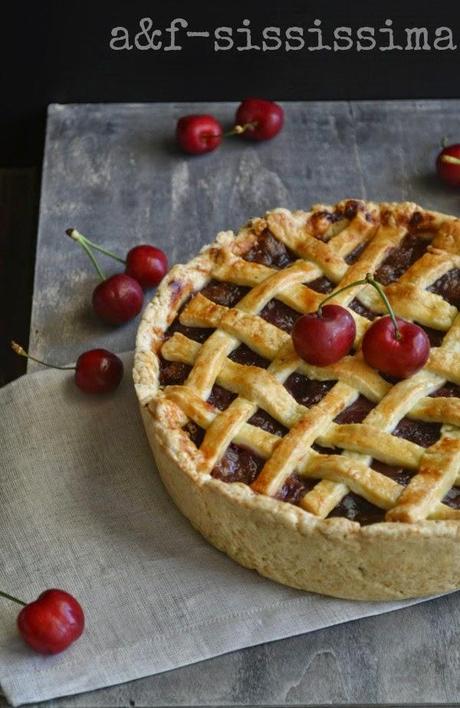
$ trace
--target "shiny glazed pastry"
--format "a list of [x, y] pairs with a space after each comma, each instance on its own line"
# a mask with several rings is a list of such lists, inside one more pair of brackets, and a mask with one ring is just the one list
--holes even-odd
[[[209, 541], [238, 562], [276, 581], [298, 588], [345, 598], [382, 600], [426, 595], [460, 588], [460, 220], [407, 203], [373, 203], [347, 199], [334, 206], [317, 205], [307, 212], [276, 209], [252, 220], [236, 234], [224, 231], [190, 263], [173, 267], [145, 311], [137, 336], [134, 378], [145, 426], [163, 483], [180, 510]], [[359, 349], [363, 335], [374, 319], [386, 313], [375, 289], [364, 283], [343, 292], [331, 301], [347, 308], [357, 324], [353, 351], [334, 365], [319, 367], [308, 364], [296, 355], [290, 334], [299, 314], [315, 311], [326, 295], [370, 273], [382, 286], [397, 315], [422, 326], [431, 341], [430, 357], [422, 370], [403, 380], [391, 380], [366, 364]]]

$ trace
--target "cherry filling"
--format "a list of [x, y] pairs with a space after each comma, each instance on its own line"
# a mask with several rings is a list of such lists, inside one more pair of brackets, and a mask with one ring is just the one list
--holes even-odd
[[440, 439], [441, 423], [433, 423], [417, 420], [413, 420], [407, 417], [403, 417], [399, 422], [392, 434], [398, 437], [403, 438], [426, 448], [431, 446]]
[[[362, 206], [357, 200], [350, 199], [344, 204], [343, 209], [339, 209], [338, 212], [339, 214], [343, 214], [346, 218], [350, 220], [354, 219], [359, 210], [362, 210]], [[371, 215], [366, 213], [366, 219]]]
[[260, 315], [263, 319], [288, 333], [291, 332], [296, 321], [300, 317], [300, 313], [291, 308], [287, 305], [276, 299], [273, 299], [267, 303], [260, 313]]
[[329, 514], [328, 518], [337, 517], [343, 517], [352, 521], [357, 521], [362, 525], [366, 525], [383, 521], [385, 516], [385, 510], [381, 509], [351, 491], [342, 500]]
[[413, 264], [426, 252], [429, 242], [422, 239], [416, 235], [408, 233], [399, 245], [391, 250], [387, 257], [376, 271], [373, 277], [383, 285], [387, 285], [399, 279], [408, 269]]
[[399, 483], [401, 486], [407, 486], [414, 473], [414, 472], [403, 467], [391, 466], [376, 459], [373, 459], [370, 466], [377, 471]]
[[[351, 199], [339, 205], [332, 211], [324, 210], [320, 211], [316, 211], [310, 216], [310, 221], [313, 231], [320, 234], [328, 228], [330, 224], [332, 224], [344, 219], [350, 220], [354, 219], [358, 211], [363, 211], [364, 206], [355, 200]], [[366, 219], [370, 222], [372, 221], [372, 216], [368, 211], [365, 214]], [[319, 239], [322, 235], [317, 235]]]
[[181, 324], [178, 316], [168, 329], [164, 339], [170, 338], [175, 332], [180, 333], [192, 340], [202, 343], [211, 335], [214, 330], [210, 328], [191, 327]]
[[187, 377], [191, 369], [191, 366], [180, 362], [168, 361], [161, 356], [159, 356], [160, 368], [160, 372], [159, 376], [160, 386], [179, 385], [183, 384]]
[[[384, 520], [384, 511], [353, 493], [349, 493], [335, 509], [328, 516], [342, 516], [352, 520], [357, 520], [363, 525]], [[428, 447], [432, 445], [440, 438], [441, 424], [412, 420], [406, 417], [400, 421], [393, 434], [404, 438], [424, 447]], [[361, 423], [374, 406], [371, 401], [360, 395], [358, 399], [334, 419], [336, 423]], [[374, 458], [371, 463], [372, 468], [406, 487], [415, 472], [401, 467], [391, 466]], [[447, 495], [443, 502], [454, 508], [460, 508], [460, 490], [454, 487]], [[454, 384], [447, 384], [432, 395], [456, 396], [460, 395], [460, 388]], [[326, 449], [320, 451], [326, 453]]]
[[212, 476], [225, 482], [242, 482], [249, 485], [255, 480], [265, 463], [264, 459], [258, 456], [248, 448], [231, 443], [221, 459], [211, 472]]
[[344, 211], [342, 210], [329, 211], [323, 210], [321, 211], [317, 211], [312, 214], [310, 218], [311, 229], [319, 240], [325, 240], [326, 233], [330, 226], [331, 225], [345, 218]]
[[340, 424], [344, 424], [361, 423], [375, 406], [375, 404], [364, 396], [360, 394], [356, 400], [336, 417], [334, 422]]
[[231, 392], [217, 384], [214, 384], [210, 395], [206, 401], [216, 408], [220, 410], [225, 410], [237, 396], [235, 393]]
[[450, 507], [456, 509], [460, 508], [460, 487], [452, 487], [449, 491], [445, 497], [444, 496], [443, 502]]
[[270, 363], [270, 361], [266, 359], [251, 349], [246, 344], [241, 344], [238, 348], [232, 351], [229, 356], [231, 360], [237, 363], [248, 365], [257, 366], [264, 369], [268, 367]]
[[456, 268], [449, 271], [431, 285], [428, 290], [443, 297], [448, 303], [460, 310], [460, 269]]
[[455, 397], [460, 398], [460, 386], [452, 382], [446, 382], [445, 384], [434, 392], [430, 394], [430, 397]]
[[439, 347], [442, 343], [445, 333], [445, 332], [431, 328], [427, 327], [428, 326], [418, 324], [425, 332], [429, 339], [431, 347]]
[[345, 262], [350, 265], [356, 262], [361, 255], [365, 249], [367, 245], [367, 242], [365, 242], [360, 244], [348, 254], [345, 258]]
[[254, 262], [270, 267], [273, 267], [282, 269], [296, 261], [299, 258], [280, 241], [274, 237], [268, 229], [265, 229], [257, 238], [256, 242], [248, 252], [244, 256], [245, 261]]
[[358, 314], [362, 316], [371, 321], [373, 321], [378, 315], [372, 311], [363, 304], [356, 298], [354, 298], [348, 307]]
[[306, 284], [312, 290], [319, 293], [326, 294], [331, 293], [335, 286], [333, 282], [329, 280], [326, 276], [322, 276]]
[[259, 427], [269, 433], [282, 437], [288, 432], [287, 428], [277, 421], [265, 411], [259, 408], [248, 420], [249, 424]]
[[[370, 503], [358, 495], [349, 492], [335, 508], [330, 512], [329, 517], [344, 517], [351, 520], [358, 521], [362, 524], [374, 523], [383, 520], [384, 513], [381, 509]], [[336, 417], [334, 422], [340, 424], [346, 424], [361, 423], [375, 406], [374, 403], [360, 394], [356, 400]], [[326, 454], [331, 454], [328, 448], [317, 448], [317, 451]], [[341, 450], [337, 450], [338, 455]]]
[[223, 282], [215, 280], [212, 280], [201, 290], [201, 294], [214, 303], [227, 307], [233, 307], [249, 292], [250, 288], [227, 282]]
[[202, 444], [205, 434], [205, 430], [199, 426], [193, 421], [189, 421], [182, 429], [188, 434], [190, 438], [197, 448]]
[[284, 385], [287, 390], [295, 399], [298, 403], [307, 407], [311, 407], [319, 403], [333, 386], [336, 382], [331, 380], [327, 381], [322, 381], [312, 380], [301, 374], [295, 372], [289, 376]]
[[298, 504], [303, 496], [314, 488], [318, 482], [318, 479], [307, 478], [303, 478], [296, 474], [292, 474], [287, 479], [282, 487], [275, 496], [276, 499], [294, 504]]
[[[249, 485], [255, 480], [266, 462], [247, 447], [232, 443], [212, 472], [212, 476], [226, 482], [242, 482]], [[428, 242], [408, 233], [399, 247], [393, 249], [379, 268], [375, 277], [384, 285], [398, 279], [426, 250]], [[270, 267], [285, 268], [298, 258], [266, 229], [245, 257], [249, 261], [260, 263]], [[367, 524], [383, 521], [386, 512], [350, 491], [331, 513], [329, 517], [341, 517]], [[298, 403], [308, 407], [316, 406], [334, 385], [335, 381], [316, 381], [294, 372], [285, 382], [285, 387]], [[403, 418], [393, 432], [396, 436], [405, 438], [423, 447], [429, 447], [439, 439], [441, 425]], [[234, 307], [250, 289], [230, 283], [211, 280], [201, 292], [210, 300], [227, 307]], [[273, 298], [262, 311], [260, 316], [289, 334], [299, 313], [278, 300]], [[291, 474], [275, 497], [294, 505], [317, 484], [318, 480]], [[456, 307], [460, 307], [460, 269], [453, 269], [428, 288]], [[192, 368], [187, 364], [167, 361], [160, 355], [160, 386], [183, 384]], [[375, 405], [361, 394], [355, 402], [336, 417], [335, 422], [341, 424], [362, 422]], [[282, 437], [289, 431], [262, 409], [258, 409], [247, 422], [269, 433]], [[236, 363], [267, 368], [270, 362], [242, 343], [228, 358]], [[195, 341], [204, 342], [214, 330], [210, 328], [188, 327], [180, 324], [178, 315], [165, 334], [165, 340], [177, 331]], [[374, 458], [371, 467], [406, 487], [414, 473], [407, 469], [390, 466]], [[225, 410], [237, 396], [216, 383], [207, 401], [218, 410]], [[202, 443], [206, 431], [190, 420], [183, 429], [198, 448]], [[430, 395], [434, 397], [460, 397], [460, 386], [449, 381]], [[327, 294], [336, 286], [324, 276], [307, 284], [317, 292]], [[375, 319], [376, 315], [355, 298], [350, 304], [351, 309], [370, 320]], [[454, 487], [446, 495], [444, 503], [456, 509], [460, 507], [460, 488]], [[424, 327], [433, 346], [439, 346], [445, 333]], [[326, 448], [314, 443], [313, 449], [322, 454], [341, 454], [340, 448]], [[354, 263], [366, 246], [360, 245], [346, 257], [347, 263]], [[326, 214], [331, 223], [345, 214]], [[346, 218], [353, 218], [353, 203]]]

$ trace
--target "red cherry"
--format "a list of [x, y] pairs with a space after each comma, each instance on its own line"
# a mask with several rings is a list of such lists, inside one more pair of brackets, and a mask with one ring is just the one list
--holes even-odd
[[248, 139], [258, 141], [271, 139], [277, 135], [283, 127], [284, 117], [284, 112], [281, 106], [275, 102], [263, 99], [253, 98], [246, 98], [239, 106], [237, 110], [235, 119], [237, 125], [245, 127], [242, 136]]
[[177, 123], [176, 132], [176, 140], [184, 152], [191, 154], [203, 154], [214, 150], [220, 145], [222, 138], [222, 128], [217, 119], [210, 115], [204, 114], [203, 115], [191, 114], [180, 118]]
[[367, 329], [362, 342], [362, 350], [365, 361], [372, 367], [387, 375], [403, 379], [409, 377], [423, 367], [428, 359], [430, 351], [430, 345], [429, 338], [421, 327], [396, 317], [400, 338], [396, 338], [396, 331], [391, 317], [387, 315], [378, 319]]
[[49, 368], [64, 370], [75, 370], [75, 383], [82, 390], [87, 393], [105, 393], [114, 390], [119, 384], [123, 376], [124, 369], [122, 361], [114, 354], [104, 349], [97, 349], [89, 350], [81, 354], [78, 358], [75, 366], [61, 366], [44, 361], [29, 354], [17, 342], [11, 341], [11, 347], [16, 354], [27, 358]]
[[162, 250], [149, 245], [140, 245], [133, 248], [128, 252], [126, 260], [126, 273], [137, 281], [144, 288], [154, 287], [158, 285], [168, 270], [168, 263], [167, 256]]
[[79, 356], [76, 363], [75, 378], [76, 385], [83, 391], [87, 393], [106, 393], [115, 390], [122, 380], [124, 369], [122, 361], [119, 357], [107, 350], [101, 348], [86, 351]]
[[67, 592], [57, 589], [49, 589], [44, 592], [34, 601], [26, 605], [20, 612], [17, 619], [17, 623], [19, 631], [24, 640], [36, 651], [45, 654], [55, 654], [64, 650], [82, 634], [84, 627], [84, 612], [77, 600]]
[[339, 305], [329, 304], [322, 307], [320, 312], [309, 313], [300, 317], [296, 322], [293, 329], [292, 336], [294, 347], [298, 355], [308, 363], [318, 366], [325, 366], [335, 363], [348, 353], [352, 347], [356, 333], [356, 327], [352, 315], [344, 308]]
[[134, 318], [141, 310], [143, 303], [143, 291], [138, 281], [126, 274], [116, 274], [104, 280], [97, 286], [93, 292], [92, 302], [95, 312], [104, 320], [112, 324], [121, 324]]
[[460, 144], [454, 144], [444, 148], [437, 157], [436, 166], [439, 177], [445, 183], [451, 186], [460, 187]]

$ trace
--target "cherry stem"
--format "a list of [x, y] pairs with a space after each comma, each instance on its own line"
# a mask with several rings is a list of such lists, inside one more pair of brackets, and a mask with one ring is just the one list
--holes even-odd
[[97, 261], [90, 247], [87, 242], [86, 238], [82, 236], [79, 232], [74, 229], [67, 229], [66, 234], [70, 236], [73, 240], [77, 241], [85, 251], [89, 257], [95, 268], [101, 280], [104, 281], [106, 278]]
[[66, 232], [70, 237], [77, 241], [83, 241], [89, 246], [97, 251], [114, 259], [123, 264], [126, 264], [126, 261], [112, 252], [106, 249], [95, 243], [79, 232], [75, 229], [67, 229]]
[[75, 367], [70, 367], [54, 365], [44, 361], [36, 358], [27, 353], [24, 348], [14, 341], [11, 341], [11, 348], [14, 352], [20, 356], [24, 357], [42, 365], [46, 367], [51, 368], [62, 370], [75, 370]]
[[369, 284], [366, 278], [361, 280], [355, 281], [331, 293], [325, 298], [321, 302], [318, 307], [318, 314], [321, 318], [322, 314], [322, 309], [325, 303], [332, 299], [337, 295], [355, 286]]
[[9, 594], [2, 591], [0, 591], [0, 596], [10, 600], [22, 606], [26, 606], [28, 604], [27, 603]]
[[258, 122], [254, 121], [242, 125], [236, 124], [231, 130], [224, 133], [223, 136], [226, 137], [236, 135], [240, 135], [245, 132], [249, 129], [257, 128]]
[[460, 165], [460, 158], [458, 158], [448, 154], [445, 154], [441, 156], [441, 161], [447, 163], [456, 165]]
[[383, 301], [395, 328], [395, 337], [398, 341], [401, 337], [401, 336], [394, 311], [381, 285], [374, 279], [369, 272], [364, 279], [355, 281], [333, 292], [324, 299], [323, 299], [318, 307], [318, 315], [322, 317], [322, 308], [326, 302], [330, 300], [342, 292], [356, 286], [369, 284], [375, 289]]
[[372, 278], [371, 274], [368, 273], [366, 276], [366, 281], [375, 288], [378, 293], [383, 301], [385, 305], [389, 315], [391, 318], [394, 326], [395, 332], [395, 336], [396, 340], [401, 340], [401, 334], [399, 329], [394, 311], [382, 287], [377, 281]]

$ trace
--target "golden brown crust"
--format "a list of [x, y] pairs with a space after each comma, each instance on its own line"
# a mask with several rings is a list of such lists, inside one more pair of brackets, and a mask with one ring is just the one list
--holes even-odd
[[[345, 200], [334, 207], [319, 205], [307, 212], [276, 209], [237, 233], [225, 232], [189, 264], [173, 268], [146, 309], [137, 336], [134, 378], [148, 435], [162, 479], [179, 508], [208, 540], [244, 565], [285, 584], [334, 596], [365, 599], [390, 599], [435, 593], [460, 587], [460, 513], [441, 502], [460, 474], [459, 399], [436, 399], [428, 396], [447, 379], [460, 384], [460, 320], [456, 308], [424, 288], [460, 263], [458, 220], [410, 204], [377, 204]], [[349, 357], [323, 370], [298, 361], [287, 334], [256, 316], [263, 304], [275, 296], [300, 312], [315, 309], [323, 296], [303, 285], [324, 274], [340, 286], [373, 272], [391, 248], [401, 242], [408, 230], [421, 236], [436, 233], [427, 253], [386, 291], [400, 315], [448, 332], [441, 347], [433, 349], [426, 368], [393, 388], [357, 356]], [[158, 387], [158, 352], [163, 343], [163, 334], [191, 293], [201, 289], [212, 276], [253, 288], [235, 308], [228, 309], [197, 295], [182, 310], [182, 324], [219, 328], [202, 346], [177, 333], [162, 346], [163, 356], [194, 365], [186, 386], [168, 387], [166, 396]], [[209, 474], [230, 441], [249, 446], [267, 462], [251, 488], [241, 483], [226, 484]], [[277, 273], [270, 268], [240, 259], [266, 225], [277, 238], [304, 259]], [[281, 382], [295, 369], [315, 379], [339, 381], [314, 409], [306, 409], [288, 395]], [[364, 526], [346, 519], [324, 518], [350, 490], [387, 511], [387, 522]], [[390, 434], [395, 425], [405, 415], [444, 424], [440, 441], [427, 450]], [[295, 507], [272, 498], [293, 469], [321, 481]], [[336, 425], [332, 419], [361, 393], [377, 404], [362, 424]], [[419, 470], [402, 494], [400, 484], [368, 467], [371, 456], [385, 462]], [[242, 341], [273, 363], [265, 370], [233, 363], [226, 355]], [[246, 423], [258, 405], [291, 430], [281, 439]], [[205, 402], [215, 381], [239, 395], [223, 413]], [[368, 286], [358, 286], [334, 298], [346, 307], [357, 295], [363, 304], [379, 312], [379, 306]], [[182, 428], [190, 417], [207, 432], [198, 451]], [[347, 455], [320, 455], [309, 447], [316, 440], [323, 445], [346, 447]], [[368, 244], [363, 257], [349, 267], [345, 260], [361, 244]], [[351, 310], [357, 325], [357, 347], [369, 322]]]

